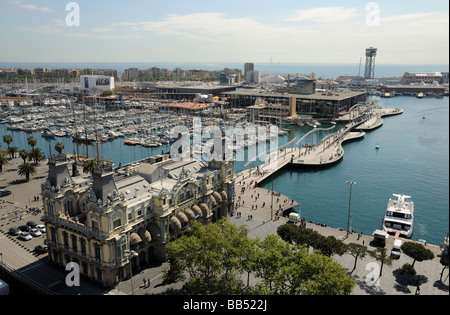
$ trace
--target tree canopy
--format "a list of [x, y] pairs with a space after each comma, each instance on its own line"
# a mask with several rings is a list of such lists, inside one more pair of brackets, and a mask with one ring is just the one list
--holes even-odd
[[402, 252], [413, 259], [412, 267], [415, 263], [417, 261], [422, 262], [420, 261], [430, 260], [434, 258], [434, 255], [432, 251], [426, 248], [421, 244], [412, 242], [405, 242], [401, 247]]
[[[246, 227], [236, 227], [224, 218], [216, 223], [205, 225], [195, 222], [188, 233], [167, 245], [168, 259], [170, 263], [170, 269], [166, 271], [164, 277], [166, 281], [188, 278], [187, 286], [192, 294], [220, 294], [224, 295], [235, 294], [302, 294], [338, 295], [351, 293], [355, 284], [352, 278], [346, 274], [346, 269], [326, 256], [317, 251], [310, 254], [306, 247], [286, 242], [277, 235], [269, 235], [263, 239], [252, 239], [248, 237], [248, 231]], [[244, 287], [243, 274], [253, 272], [256, 277], [257, 283], [255, 287]]]

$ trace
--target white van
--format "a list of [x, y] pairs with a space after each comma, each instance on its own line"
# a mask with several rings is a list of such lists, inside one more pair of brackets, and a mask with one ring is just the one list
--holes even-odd
[[402, 241], [398, 239], [397, 238], [394, 242], [393, 247], [391, 251], [391, 255], [396, 257], [400, 257], [401, 253], [401, 251]]

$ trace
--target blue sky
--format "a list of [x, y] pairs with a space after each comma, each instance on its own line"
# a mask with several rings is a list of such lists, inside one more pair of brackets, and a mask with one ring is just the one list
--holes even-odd
[[442, 0], [412, 1], [363, 1], [349, 0], [343, 1], [255, 0], [207, 1], [200, 0], [130, 1], [83, 0], [75, 1], [80, 7], [80, 26], [67, 26], [66, 16], [72, 12], [66, 10], [66, 5], [71, 1], [51, 0], [0, 0], [0, 39], [2, 43], [0, 62], [247, 62], [267, 62], [271, 59], [277, 63], [355, 63], [363, 56], [365, 48], [372, 46], [380, 49], [376, 62], [386, 64], [449, 64], [449, 2]]

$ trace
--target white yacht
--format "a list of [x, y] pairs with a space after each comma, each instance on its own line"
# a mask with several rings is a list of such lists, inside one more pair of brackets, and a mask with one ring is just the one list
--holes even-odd
[[412, 236], [413, 232], [414, 216], [414, 203], [410, 200], [411, 196], [404, 195], [400, 194], [393, 194], [397, 199], [389, 199], [388, 203], [387, 208], [383, 222], [383, 230], [389, 233], [397, 234], [395, 233], [400, 231], [400, 236], [408, 238]]

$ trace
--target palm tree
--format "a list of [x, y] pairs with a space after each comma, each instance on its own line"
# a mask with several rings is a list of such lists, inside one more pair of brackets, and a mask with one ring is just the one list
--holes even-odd
[[29, 181], [30, 179], [30, 175], [35, 175], [37, 172], [36, 166], [32, 164], [28, 163], [24, 163], [24, 164], [19, 165], [18, 170], [18, 174], [21, 176], [26, 176], [26, 180]]
[[11, 158], [13, 159], [15, 158], [15, 154], [18, 152], [18, 148], [14, 146], [8, 148], [8, 152]]
[[37, 143], [37, 139], [33, 136], [29, 136], [27, 139], [28, 144], [33, 148], [35, 147]]
[[95, 167], [98, 163], [99, 162], [95, 159], [89, 159], [91, 160], [86, 160], [83, 165], [83, 171], [85, 174], [92, 173], [93, 173]]
[[24, 162], [24, 164], [25, 164], [30, 154], [27, 150], [23, 149], [18, 152], [21, 159], [22, 158]]
[[13, 141], [13, 137], [10, 135], [4, 135], [3, 138], [3, 143], [4, 141], [7, 145], [9, 150], [9, 146]]
[[35, 165], [38, 165], [38, 162], [45, 160], [45, 155], [43, 151], [39, 148], [33, 148], [30, 152], [28, 157], [30, 161], [33, 160]]
[[4, 155], [0, 155], [0, 174], [3, 170], [3, 166], [8, 164], [9, 162], [7, 158], [6, 159]]
[[59, 142], [58, 141], [55, 145], [55, 149], [59, 154], [60, 155], [61, 155], [65, 147], [63, 143]]

